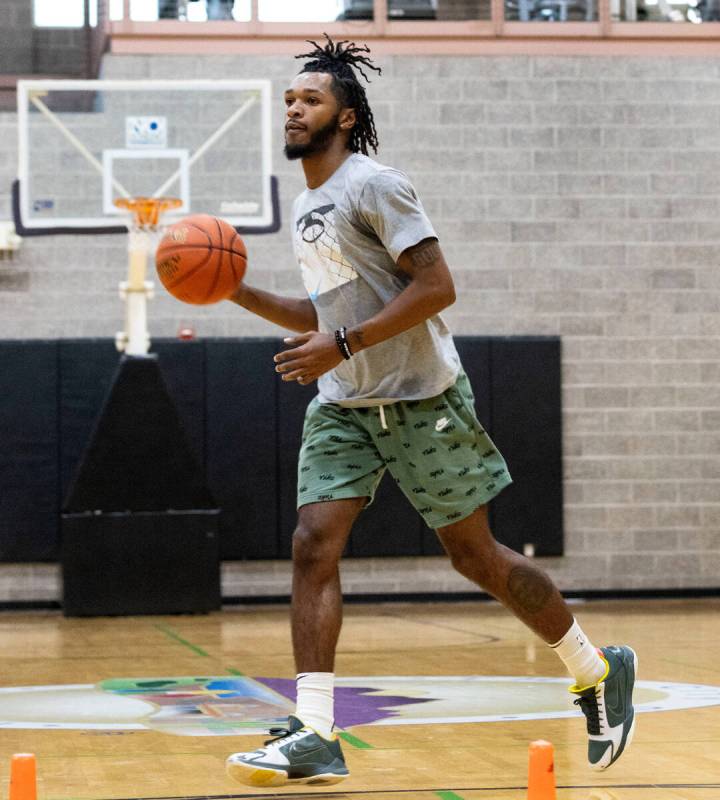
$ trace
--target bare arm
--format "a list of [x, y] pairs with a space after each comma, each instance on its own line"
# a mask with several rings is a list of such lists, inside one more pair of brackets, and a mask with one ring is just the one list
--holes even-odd
[[[410, 276], [411, 280], [404, 290], [372, 318], [347, 330], [348, 342], [353, 353], [382, 342], [423, 322], [454, 302], [455, 298], [454, 284], [437, 239], [429, 238], [403, 252], [397, 262], [400, 269]], [[300, 383], [308, 384], [343, 361], [333, 335], [314, 332], [309, 332], [297, 337], [287, 338], [285, 342], [296, 346], [275, 356], [276, 371], [281, 373], [284, 381], [296, 380]]]
[[251, 287], [241, 283], [229, 299], [238, 305], [284, 328], [298, 332], [316, 331], [318, 326], [316, 312], [312, 302], [308, 299], [285, 297]]
[[456, 296], [452, 278], [437, 239], [429, 238], [403, 252], [397, 262], [398, 267], [410, 277], [411, 281], [404, 290], [377, 314], [365, 322], [348, 329], [347, 336], [353, 353], [382, 342], [421, 323], [455, 302]]

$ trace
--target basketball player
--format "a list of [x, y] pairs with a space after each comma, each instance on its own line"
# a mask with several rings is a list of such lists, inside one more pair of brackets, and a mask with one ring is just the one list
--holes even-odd
[[435, 232], [407, 176], [368, 157], [368, 147], [378, 150], [374, 118], [356, 71], [367, 79], [364, 68], [380, 71], [367, 57], [368, 49], [328, 40], [300, 58], [309, 59], [285, 92], [285, 154], [301, 161], [308, 187], [295, 201], [292, 218], [295, 251], [308, 295], [307, 300], [282, 297], [241, 284], [232, 298], [238, 305], [299, 334], [284, 341], [291, 346], [273, 359], [283, 380], [307, 384], [318, 380], [318, 394], [307, 409], [299, 461], [298, 522], [293, 541], [292, 639], [297, 670], [297, 706], [286, 727], [257, 751], [230, 755], [227, 764], [230, 776], [250, 786], [336, 783], [349, 775], [337, 736], [333, 732], [334, 656], [343, 616], [338, 564], [354, 521], [371, 499], [386, 468], [430, 527], [435, 528], [455, 568], [503, 604], [557, 653], [576, 682], [570, 689], [587, 719], [589, 765], [600, 770], [613, 764], [631, 741], [634, 725], [632, 694], [638, 660], [629, 646], [595, 648], [572, 615], [555, 585], [536, 563], [497, 543], [488, 526], [487, 503], [511, 482], [506, 463], [475, 416], [473, 395], [449, 332], [439, 313], [456, 300], [453, 282]]

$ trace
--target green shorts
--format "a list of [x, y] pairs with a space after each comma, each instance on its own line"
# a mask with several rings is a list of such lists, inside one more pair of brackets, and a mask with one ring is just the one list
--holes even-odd
[[298, 469], [298, 508], [309, 503], [359, 497], [372, 498], [382, 476], [387, 468], [405, 495], [431, 528], [440, 528], [468, 516], [512, 482], [504, 459], [476, 418], [473, 393], [467, 376], [461, 371], [455, 384], [437, 397], [416, 401], [400, 401], [381, 407], [346, 408], [333, 404], [320, 404], [316, 397], [309, 405], [306, 413]]

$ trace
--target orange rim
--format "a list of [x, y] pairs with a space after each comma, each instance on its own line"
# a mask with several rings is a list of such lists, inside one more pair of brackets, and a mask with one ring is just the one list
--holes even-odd
[[153, 227], [157, 225], [161, 214], [170, 209], [177, 208], [182, 205], [182, 201], [178, 198], [166, 197], [158, 197], [154, 198], [146, 197], [134, 197], [130, 198], [119, 198], [114, 201], [115, 206], [131, 212], [133, 215], [135, 223], [140, 227]]

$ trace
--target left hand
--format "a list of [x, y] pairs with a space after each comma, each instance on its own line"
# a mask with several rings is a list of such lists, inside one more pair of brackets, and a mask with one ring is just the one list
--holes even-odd
[[302, 385], [307, 385], [338, 365], [343, 360], [333, 335], [315, 331], [311, 331], [292, 337], [285, 338], [284, 342], [294, 347], [274, 356], [275, 368], [276, 372], [281, 373], [283, 381], [291, 381], [295, 380]]

